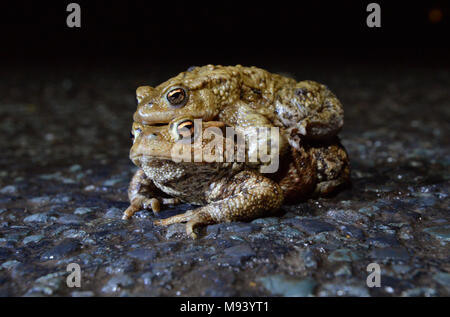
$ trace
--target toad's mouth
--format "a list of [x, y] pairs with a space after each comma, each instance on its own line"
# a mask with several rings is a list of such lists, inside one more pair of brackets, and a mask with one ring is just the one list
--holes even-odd
[[[181, 165], [186, 167], [195, 168], [195, 166], [200, 166], [213, 165], [217, 166], [217, 162], [208, 162], [200, 161], [202, 162], [188, 161], [182, 161], [174, 160], [174, 157], [168, 156], [159, 156], [145, 155], [139, 154], [141, 155], [137, 155], [130, 157], [130, 158], [135, 165], [141, 168], [146, 167], [157, 167], [166, 166], [164, 167], [173, 166], [181, 166]], [[218, 164], [226, 164], [225, 162], [221, 162]]]
[[158, 155], [140, 154], [136, 154], [138, 155], [134, 155], [130, 156], [131, 161], [137, 166], [141, 167], [142, 163], [146, 164], [153, 161], [172, 161], [173, 159], [170, 155], [166, 156], [167, 155]]
[[147, 124], [145, 125], [159, 127], [166, 126], [170, 123], [166, 122], [160, 122], [162, 123], [157, 123]]
[[[215, 127], [222, 128], [226, 126], [225, 122], [221, 121], [204, 121], [200, 118], [190, 118], [190, 120], [194, 122], [194, 124], [197, 122], [201, 122], [203, 128]], [[134, 122], [139, 123], [149, 127], [159, 127], [170, 126], [176, 120], [171, 120], [173, 121], [165, 122], [150, 122], [146, 121], [142, 122], [136, 121]]]

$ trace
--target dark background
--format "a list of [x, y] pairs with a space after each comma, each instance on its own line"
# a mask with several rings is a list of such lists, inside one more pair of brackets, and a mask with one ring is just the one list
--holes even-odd
[[[448, 63], [448, 36], [450, 8], [449, 1], [375, 1], [381, 5], [382, 28], [370, 28], [366, 27], [367, 4], [374, 1], [145, 1], [79, 1], [81, 8], [82, 27], [70, 29], [66, 25], [66, 7], [71, 1], [46, 2], [40, 1], [14, 1], [2, 2], [0, 9], [1, 37], [2, 47], [0, 54], [3, 62], [37, 63], [53, 62], [74, 63], [78, 62], [99, 63], [106, 60], [116, 60], [129, 63], [144, 60], [178, 63], [190, 62], [199, 64], [214, 63], [226, 63], [256, 64], [261, 61], [279, 62], [288, 60], [304, 62], [304, 58], [315, 59], [365, 61], [369, 59], [381, 61], [419, 61], [432, 64]], [[428, 17], [431, 9], [439, 9], [443, 16], [441, 22], [433, 23]]]

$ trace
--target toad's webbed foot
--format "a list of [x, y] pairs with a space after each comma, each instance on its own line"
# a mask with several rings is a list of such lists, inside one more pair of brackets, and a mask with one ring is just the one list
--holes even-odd
[[205, 211], [200, 209], [203, 208], [199, 208], [194, 210], [189, 210], [182, 214], [173, 216], [168, 218], [154, 221], [154, 224], [166, 226], [172, 224], [177, 223], [181, 223], [186, 222], [186, 234], [194, 239], [198, 237], [194, 230], [197, 227], [203, 225], [213, 224], [214, 222], [210, 215]]
[[151, 180], [147, 178], [143, 170], [139, 169], [135, 174], [132, 179], [128, 190], [128, 194], [130, 201], [130, 205], [124, 212], [122, 218], [123, 220], [129, 219], [138, 211], [144, 209], [148, 210], [152, 210], [154, 213], [158, 213], [161, 209], [161, 205], [175, 205], [181, 202], [178, 198], [168, 198], [152, 197], [157, 190]]
[[123, 214], [122, 219], [126, 220], [131, 218], [136, 212], [144, 209], [153, 211], [156, 215], [161, 209], [161, 205], [176, 205], [182, 202], [176, 198], [148, 198], [144, 196], [140, 195], [140, 196], [135, 198], [131, 203], [129, 207], [125, 210]]
[[126, 220], [131, 218], [137, 211], [145, 209], [146, 210], [151, 210], [155, 213], [159, 213], [161, 209], [161, 205], [176, 205], [182, 202], [177, 198], [148, 198], [144, 196], [140, 195], [140, 196], [135, 198], [131, 203], [129, 207], [125, 210], [123, 214], [122, 219]]
[[183, 214], [173, 216], [166, 219], [155, 221], [156, 225], [167, 225], [175, 223], [186, 222], [186, 231], [188, 235], [195, 239], [198, 237], [194, 230], [198, 227], [221, 222], [240, 221], [253, 219], [264, 215], [279, 208], [283, 200], [283, 194], [279, 185], [273, 181], [263, 176], [252, 171], [243, 171], [230, 178], [216, 183], [214, 189], [210, 192], [211, 203], [197, 209], [188, 211]]

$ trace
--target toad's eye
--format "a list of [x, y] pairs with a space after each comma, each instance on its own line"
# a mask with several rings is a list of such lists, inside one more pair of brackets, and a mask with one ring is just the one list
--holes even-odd
[[177, 131], [179, 135], [183, 138], [191, 138], [194, 134], [194, 124], [192, 121], [188, 120], [181, 123], [177, 126]]
[[181, 107], [185, 105], [188, 99], [188, 97], [187, 93], [185, 89], [180, 87], [176, 87], [169, 91], [166, 96], [167, 100], [171, 106], [176, 107]]
[[186, 118], [170, 123], [169, 127], [171, 135], [175, 140], [180, 142], [183, 143], [191, 143], [191, 142], [194, 138], [195, 132], [194, 121], [189, 118]]

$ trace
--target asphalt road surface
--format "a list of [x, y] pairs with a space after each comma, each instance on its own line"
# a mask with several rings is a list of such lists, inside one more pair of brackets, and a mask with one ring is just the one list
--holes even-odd
[[[136, 107], [134, 92], [137, 86], [145, 84], [156, 85], [191, 65], [166, 67], [161, 65], [132, 66], [112, 63], [101, 68], [93, 64], [70, 67], [29, 67], [24, 65], [6, 70], [0, 81], [0, 296], [124, 296], [133, 295], [156, 296], [263, 296], [267, 295], [324, 296], [450, 296], [450, 252], [449, 173], [450, 72], [446, 68], [411, 65], [367, 65], [363, 63], [309, 64], [299, 67], [260, 65], [273, 72], [288, 73], [298, 79], [310, 79], [325, 83], [341, 99], [345, 109], [345, 125], [340, 137], [351, 159], [352, 186], [334, 196], [283, 207], [277, 216], [250, 221], [213, 225], [204, 230], [196, 242], [186, 236], [183, 223], [165, 227], [153, 226], [155, 215], [142, 210], [130, 221], [121, 220], [121, 213], [127, 206], [127, 185], [136, 169], [128, 159], [132, 115]], [[80, 289], [66, 286], [68, 263], [78, 263], [82, 269]], [[381, 286], [371, 288], [366, 285], [367, 265], [377, 263], [381, 270]], [[166, 217], [192, 207], [183, 205], [162, 212], [159, 217]]]

